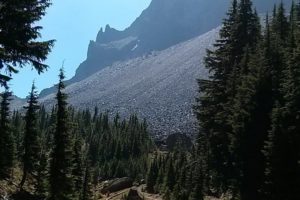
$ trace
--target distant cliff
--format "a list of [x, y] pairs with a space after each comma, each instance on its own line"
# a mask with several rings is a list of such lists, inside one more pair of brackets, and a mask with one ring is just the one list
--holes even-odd
[[[153, 51], [159, 51], [202, 34], [218, 26], [221, 22], [230, 4], [230, 0], [153, 0], [148, 8], [133, 22], [131, 26], [123, 31], [119, 31], [107, 25], [103, 31], [102, 27], [97, 36], [96, 41], [90, 41], [86, 60], [77, 68], [75, 76], [70, 80], [66, 84], [77, 82], [86, 78], [98, 71], [116, 62], [138, 57], [149, 53]], [[273, 7], [274, 3], [278, 3], [282, 0], [254, 0], [255, 6], [260, 13], [264, 12]], [[54, 88], [43, 90], [41, 96], [52, 93]], [[288, 5], [293, 1], [291, 0], [283, 0]]]

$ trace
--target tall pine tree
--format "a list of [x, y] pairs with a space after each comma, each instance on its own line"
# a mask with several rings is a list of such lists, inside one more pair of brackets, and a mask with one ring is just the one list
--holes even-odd
[[293, 5], [291, 11], [289, 33], [285, 41], [287, 46], [285, 49], [285, 66], [282, 70], [283, 75], [280, 80], [280, 85], [279, 92], [281, 96], [274, 107], [272, 114], [272, 128], [269, 133], [269, 136], [264, 149], [264, 153], [266, 157], [265, 181], [264, 194], [266, 198], [273, 200], [286, 199], [288, 200], [300, 198], [299, 192], [297, 191], [300, 186], [299, 178], [300, 166], [299, 160], [300, 156], [300, 150], [299, 145], [300, 139], [299, 135], [300, 131], [299, 120], [299, 115], [300, 109], [299, 105], [300, 91], [299, 83], [300, 71], [300, 43], [299, 39], [300, 33], [298, 14], [300, 10], [296, 5]]
[[67, 96], [64, 92], [65, 86], [63, 81], [64, 81], [65, 76], [62, 68], [60, 71], [59, 78], [58, 91], [56, 96], [57, 102], [56, 108], [57, 110], [56, 120], [56, 124], [54, 136], [54, 144], [50, 169], [50, 200], [74, 200], [74, 182], [72, 174], [73, 166], [73, 138], [71, 132], [69, 117], [67, 100]]
[[207, 188], [214, 187], [221, 192], [228, 188], [221, 188], [227, 186], [226, 180], [228, 179], [229, 173], [229, 168], [227, 160], [229, 157], [229, 151], [228, 147], [229, 143], [229, 139], [226, 133], [228, 130], [228, 125], [222, 120], [226, 114], [225, 107], [224, 107], [228, 99], [228, 96], [225, 92], [229, 75], [233, 69], [235, 62], [235, 56], [239, 49], [237, 49], [237, 43], [234, 39], [234, 35], [236, 34], [236, 28], [238, 13], [238, 4], [237, 0], [233, 0], [231, 8], [228, 13], [228, 18], [224, 20], [224, 25], [220, 31], [220, 38], [215, 45], [216, 50], [212, 51], [208, 50], [205, 62], [206, 67], [212, 72], [209, 80], [199, 80], [199, 92], [201, 95], [197, 100], [197, 105], [195, 108], [201, 129], [198, 138], [199, 159], [204, 163], [206, 167], [205, 171]]
[[24, 149], [24, 153], [22, 161], [23, 161], [23, 176], [20, 184], [20, 188], [22, 188], [26, 181], [26, 180], [28, 173], [36, 172], [39, 160], [40, 144], [40, 140], [38, 126], [38, 109], [39, 109], [37, 92], [34, 83], [32, 85], [31, 91], [29, 95], [28, 102], [28, 106], [25, 107], [26, 111], [25, 122], [24, 145], [23, 143]]
[[37, 41], [40, 35], [41, 26], [36, 25], [36, 22], [40, 20], [46, 13], [46, 8], [50, 7], [50, 0], [2, 0], [0, 3], [0, 70], [8, 73], [0, 74], [0, 86], [2, 85], [7, 86], [7, 81], [11, 80], [11, 75], [18, 72], [18, 67], [23, 67], [29, 63], [40, 73], [44, 72], [48, 66], [42, 63], [44, 62], [53, 45], [54, 41], [53, 40], [47, 41]]
[[222, 29], [220, 31], [220, 38], [215, 45], [216, 50], [208, 52], [205, 62], [206, 67], [210, 70], [210, 80], [199, 80], [199, 91], [201, 96], [197, 100], [196, 112], [199, 120], [199, 124], [201, 128], [199, 138], [198, 148], [201, 149], [200, 156], [206, 160], [207, 173], [208, 177], [206, 182], [207, 188], [212, 188], [220, 195], [228, 190], [232, 190], [237, 188], [239, 183], [240, 169], [238, 165], [238, 154], [237, 154], [239, 142], [238, 139], [239, 133], [233, 133], [232, 117], [236, 114], [232, 107], [235, 103], [239, 85], [241, 81], [240, 77], [243, 73], [247, 73], [248, 59], [252, 51], [254, 51], [257, 42], [260, 38], [260, 30], [259, 19], [255, 11], [253, 11], [251, 1], [247, 0], [243, 0], [239, 1], [233, 0], [232, 6], [228, 13], [228, 18], [224, 21]]
[[15, 150], [14, 139], [13, 137], [9, 119], [10, 115], [9, 110], [9, 103], [11, 95], [11, 91], [10, 93], [7, 88], [6, 91], [0, 96], [2, 97], [1, 104], [1, 108], [0, 129], [0, 179], [2, 179], [9, 178], [12, 174], [12, 168], [14, 167], [15, 155]]

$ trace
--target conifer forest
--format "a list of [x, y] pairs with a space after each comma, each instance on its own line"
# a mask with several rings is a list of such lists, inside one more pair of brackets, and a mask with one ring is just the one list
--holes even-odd
[[[96, 200], [100, 199], [123, 200], [300, 200], [300, 1], [294, 0], [290, 7], [286, 5], [284, 0], [270, 8], [272, 12], [258, 13], [251, 0], [231, 0], [230, 5], [219, 29], [218, 37], [207, 51], [202, 63], [208, 72], [207, 77], [194, 80], [197, 84], [196, 98], [191, 109], [195, 116], [196, 133], [185, 136], [180, 136], [167, 140], [168, 136], [158, 138], [147, 118], [143, 118], [139, 113], [133, 112], [128, 116], [103, 109], [100, 104], [91, 108], [74, 106], [69, 101], [68, 84], [63, 66], [59, 71], [53, 95], [53, 105], [40, 100], [39, 93], [34, 81], [22, 108], [16, 109], [14, 90], [10, 87], [10, 83], [21, 68], [31, 68], [39, 74], [46, 73], [51, 66], [44, 64], [55, 45], [55, 40], [42, 40], [40, 36], [43, 28], [37, 24], [47, 13], [52, 4], [51, 0], [0, 0], [0, 176], [0, 200]], [[88, 92], [84, 98], [89, 99]]]

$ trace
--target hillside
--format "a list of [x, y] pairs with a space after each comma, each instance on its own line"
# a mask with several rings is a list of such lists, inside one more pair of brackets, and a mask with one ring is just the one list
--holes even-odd
[[[194, 133], [195, 121], [192, 108], [197, 89], [197, 84], [196, 79], [202, 77], [207, 77], [207, 72], [204, 68], [202, 62], [207, 48], [211, 48], [218, 35], [218, 28], [193, 39], [160, 52], [154, 52], [145, 56], [123, 62], [118, 63], [102, 70], [90, 77], [82, 81], [70, 85], [66, 90], [69, 95], [69, 102], [77, 108], [91, 108], [98, 106], [101, 111], [118, 112], [123, 116], [127, 116], [133, 113], [137, 113], [139, 117], [147, 119], [151, 130], [157, 134], [162, 135], [179, 132], [190, 134]], [[53, 99], [54, 95], [49, 95], [41, 99], [41, 102], [49, 106], [53, 103]]]
[[[272, 14], [268, 15], [253, 8], [252, 0], [233, 0], [223, 24], [189, 39], [182, 37], [190, 33], [183, 30], [154, 38], [156, 32], [146, 29], [151, 24], [160, 30], [167, 30], [175, 24], [181, 25], [181, 16], [193, 16], [190, 12], [199, 0], [153, 0], [150, 6], [137, 21], [144, 22], [133, 26], [123, 31], [117, 31], [107, 26], [106, 31], [101, 31], [94, 45], [97, 51], [90, 51], [95, 57], [104, 55], [113, 62], [94, 72], [73, 82], [66, 80], [64, 68], [60, 68], [57, 84], [48, 95], [39, 95], [34, 82], [26, 102], [11, 93], [10, 77], [2, 74], [3, 68], [13, 75], [25, 63], [31, 63], [38, 72], [48, 67], [39, 62], [47, 58], [52, 42], [39, 42], [35, 36], [43, 27], [34, 27], [35, 22], [28, 19], [36, 16], [38, 20], [47, 13], [40, 12], [50, 6], [49, 1], [35, 1], [19, 0], [5, 2], [0, 13], [0, 85], [6, 90], [0, 94], [0, 200], [196, 200], [300, 200], [300, 4], [300, 0], [289, 8], [285, 8], [284, 2], [274, 6]], [[203, 5], [222, 8], [221, 1], [215, 0], [216, 6], [207, 0], [202, 0]], [[126, 31], [140, 30], [146, 35], [133, 35], [124, 35]], [[124, 60], [116, 54], [119, 50], [124, 53]], [[103, 55], [96, 54], [100, 48], [105, 49]], [[148, 44], [146, 34], [153, 39]], [[25, 73], [20, 83], [27, 87], [24, 81]], [[128, 57], [127, 49], [135, 55]], [[261, 7], [269, 4], [261, 0]], [[179, 13], [183, 9], [187, 13]]]
[[[152, 0], [151, 4], [142, 13], [128, 28], [122, 31], [117, 30], [107, 25], [103, 31], [102, 27], [98, 33], [95, 41], [90, 41], [86, 60], [81, 63], [77, 69], [74, 77], [67, 81], [67, 84], [75, 83], [88, 77], [100, 70], [117, 62], [139, 57], [154, 51], [160, 51], [182, 42], [203, 34], [220, 25], [230, 4], [230, 0], [215, 0], [211, 1], [203, 0]], [[253, 2], [259, 13], [265, 13], [273, 7], [274, 3], [278, 3], [282, 0], [254, 0]], [[45, 96], [54, 92], [55, 87], [41, 91], [41, 96]], [[283, 0], [287, 6], [293, 1], [291, 0]]]
[[[92, 108], [97, 105], [102, 111], [118, 112], [123, 116], [127, 116], [131, 113], [136, 113], [141, 117], [146, 118], [150, 125], [150, 129], [158, 135], [163, 135], [180, 132], [190, 134], [194, 133], [195, 126], [192, 108], [197, 89], [196, 78], [206, 77], [207, 73], [202, 64], [206, 48], [211, 47], [218, 34], [215, 30], [196, 38], [200, 33], [210, 30], [220, 24], [229, 3], [223, 0], [218, 0], [218, 8], [209, 1], [194, 0], [184, 1], [180, 0], [172, 1], [167, 0], [161, 1], [153, 0], [150, 5], [135, 21], [131, 26], [123, 31], [117, 31], [108, 25], [104, 31], [100, 29], [96, 41], [91, 41], [88, 52], [87, 59], [77, 70], [76, 76], [65, 83], [69, 85], [67, 90], [70, 94], [70, 103], [79, 108]], [[56, 88], [52, 87], [41, 92], [42, 101], [50, 107]], [[253, 1], [259, 12], [265, 12], [276, 0], [270, 1]], [[19, 108], [23, 105], [19, 99], [18, 103], [14, 102], [14, 107]], [[289, 4], [292, 0], [286, 0], [285, 4]], [[192, 37], [188, 42], [182, 42]], [[156, 49], [162, 51], [152, 51]]]

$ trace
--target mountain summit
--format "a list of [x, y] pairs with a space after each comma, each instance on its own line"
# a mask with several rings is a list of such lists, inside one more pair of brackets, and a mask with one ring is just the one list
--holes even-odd
[[[74, 77], [66, 83], [69, 84], [80, 81], [92, 75], [98, 71], [116, 62], [138, 57], [149, 53], [153, 51], [158, 51], [166, 49], [172, 46], [200, 35], [218, 26], [221, 22], [230, 4], [230, 0], [153, 0], [148, 8], [144, 10], [140, 16], [134, 21], [130, 27], [122, 31], [119, 31], [107, 25], [104, 30], [101, 28], [97, 35], [96, 41], [90, 41], [86, 59], [78, 68]], [[260, 13], [265, 12], [275, 4], [282, 0], [254, 0], [255, 6]], [[43, 90], [40, 96], [44, 96], [53, 92], [54, 88]], [[293, 0], [284, 0], [288, 6]]]
[[[122, 118], [129, 117], [133, 112], [141, 119], [146, 118], [151, 133], [160, 136], [167, 135], [173, 133], [183, 133], [190, 134], [195, 133], [196, 129], [195, 124], [195, 118], [192, 107], [197, 91], [197, 78], [207, 78], [207, 72], [202, 63], [203, 58], [206, 54], [206, 49], [211, 48], [218, 36], [219, 29], [214, 29], [206, 33], [191, 40], [186, 41], [159, 52], [154, 52], [145, 56], [140, 57], [117, 63], [103, 69], [88, 78], [70, 85], [66, 89], [69, 103], [75, 107], [83, 109], [88, 108], [92, 110], [96, 105], [103, 112], [107, 111], [112, 114], [119, 113]], [[40, 98], [40, 102], [50, 109], [55, 103], [55, 94]]]

